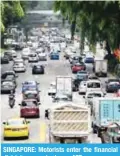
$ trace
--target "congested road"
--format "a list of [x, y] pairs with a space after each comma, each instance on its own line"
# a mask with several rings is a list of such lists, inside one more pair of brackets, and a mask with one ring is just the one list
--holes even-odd
[[[17, 83], [17, 87], [15, 95], [16, 103], [14, 108], [12, 109], [11, 110], [8, 104], [8, 95], [1, 95], [1, 106], [2, 118], [2, 122], [6, 120], [7, 119], [14, 117], [20, 117], [20, 106], [17, 104], [21, 103], [22, 97], [21, 89], [22, 87], [22, 82], [29, 80], [29, 81], [32, 80], [36, 81], [40, 83], [40, 96], [41, 100], [40, 111], [40, 118], [38, 119], [29, 119], [30, 123], [30, 138], [27, 140], [15, 140], [14, 143], [19, 143], [17, 142], [26, 143], [33, 143], [31, 142], [38, 143], [45, 143], [49, 142], [49, 135], [48, 124], [48, 120], [45, 119], [44, 116], [45, 109], [53, 106], [57, 103], [52, 103], [52, 98], [48, 96], [48, 90], [49, 86], [52, 81], [55, 81], [56, 76], [59, 75], [69, 76], [73, 76], [71, 70], [69, 61], [64, 58], [63, 53], [62, 51], [60, 55], [60, 60], [51, 60], [50, 61], [49, 56], [47, 61], [42, 61], [41, 64], [45, 64], [45, 74], [41, 75], [32, 75], [32, 71], [31, 64], [26, 61], [26, 63], [27, 69], [25, 73], [18, 73]], [[79, 95], [78, 92], [74, 92], [73, 95], [73, 102], [80, 104], [84, 104], [84, 100], [82, 96], [83, 95]], [[99, 139], [96, 134], [92, 134], [92, 130], [91, 129], [91, 133], [88, 140], [89, 140], [90, 143], [101, 143], [100, 137]], [[1, 70], [1, 71], [12, 70], [12, 62], [8, 63], [10, 64], [2, 65]], [[87, 70], [90, 74], [92, 71], [92, 65], [88, 64], [90, 65], [87, 65]], [[100, 78], [102, 83], [104, 89], [106, 78]], [[5, 141], [4, 142], [2, 133], [3, 133], [3, 129], [2, 131], [1, 136], [2, 142], [12, 143], [10, 142], [12, 141]], [[20, 52], [19, 50], [18, 55], [21, 55], [21, 51]], [[107, 94], [106, 96], [111, 96], [111, 94]]]

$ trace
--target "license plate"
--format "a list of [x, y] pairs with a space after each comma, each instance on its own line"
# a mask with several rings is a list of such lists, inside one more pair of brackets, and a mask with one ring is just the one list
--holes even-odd
[[12, 129], [12, 131], [19, 131], [19, 129]]

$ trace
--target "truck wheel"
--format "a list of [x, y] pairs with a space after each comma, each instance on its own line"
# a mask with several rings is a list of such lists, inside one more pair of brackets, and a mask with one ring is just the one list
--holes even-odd
[[97, 136], [101, 138], [101, 129], [99, 128], [98, 127]]
[[55, 137], [51, 135], [50, 138], [49, 142], [50, 140], [50, 143], [55, 143]]
[[92, 127], [93, 127], [93, 133], [96, 134], [97, 134], [97, 128], [94, 124]]

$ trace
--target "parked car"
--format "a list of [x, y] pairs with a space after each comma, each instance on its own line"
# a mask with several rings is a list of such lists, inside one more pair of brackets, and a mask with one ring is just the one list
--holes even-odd
[[8, 56], [2, 56], [1, 59], [1, 64], [9, 64], [9, 60]]
[[12, 90], [15, 94], [15, 89], [16, 87], [14, 82], [10, 81], [2, 81], [1, 84], [1, 94], [7, 94], [5, 93], [10, 94], [10, 93]]
[[15, 50], [11, 49], [8, 49], [10, 50], [7, 50], [3, 53], [5, 54], [3, 55], [8, 57], [10, 61], [14, 59], [16, 56], [17, 58], [17, 54]]
[[11, 137], [11, 139], [16, 138], [24, 138], [28, 139], [29, 137], [30, 132], [29, 129], [29, 125], [30, 121], [25, 120], [27, 119], [21, 118], [13, 118], [9, 119], [7, 121], [3, 122], [4, 125], [3, 130], [3, 134], [4, 140], [10, 139]]
[[17, 75], [16, 74], [14, 71], [5, 71], [5, 72], [1, 74], [1, 80], [3, 80], [9, 75], [13, 75], [14, 79], [15, 79], [19, 76]]
[[85, 67], [84, 63], [76, 63], [72, 68], [72, 73], [77, 73], [77, 72], [82, 70], [86, 70], [86, 65]]
[[27, 100], [23, 100], [21, 103], [20, 105], [19, 103], [20, 107], [20, 117], [26, 117], [24, 118], [31, 117], [35, 117], [39, 118], [40, 116], [39, 106], [40, 104], [37, 100], [33, 99], [25, 99]]
[[40, 98], [39, 91], [35, 90], [27, 90], [23, 93], [23, 97], [24, 101], [26, 99], [35, 99], [39, 102], [40, 102]]
[[33, 65], [32, 70], [32, 74], [44, 74], [45, 72], [45, 67], [42, 65]]
[[6, 79], [2, 79], [1, 82], [6, 81], [10, 81], [14, 83], [16, 87], [17, 85], [17, 84], [16, 80], [13, 75], [8, 75], [4, 78]]
[[26, 70], [26, 66], [22, 63], [15, 63], [13, 66], [13, 70], [16, 72], [25, 72]]

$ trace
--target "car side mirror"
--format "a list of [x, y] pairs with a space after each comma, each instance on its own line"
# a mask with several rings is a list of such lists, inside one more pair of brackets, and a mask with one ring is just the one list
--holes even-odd
[[27, 124], [31, 123], [29, 122], [31, 121], [26, 121]]
[[20, 106], [21, 106], [21, 104], [17, 104]]
[[38, 105], [41, 105], [40, 101], [39, 103], [38, 101]]
[[85, 98], [85, 96], [82, 97]]
[[6, 124], [6, 122], [3, 122], [3, 124]]

